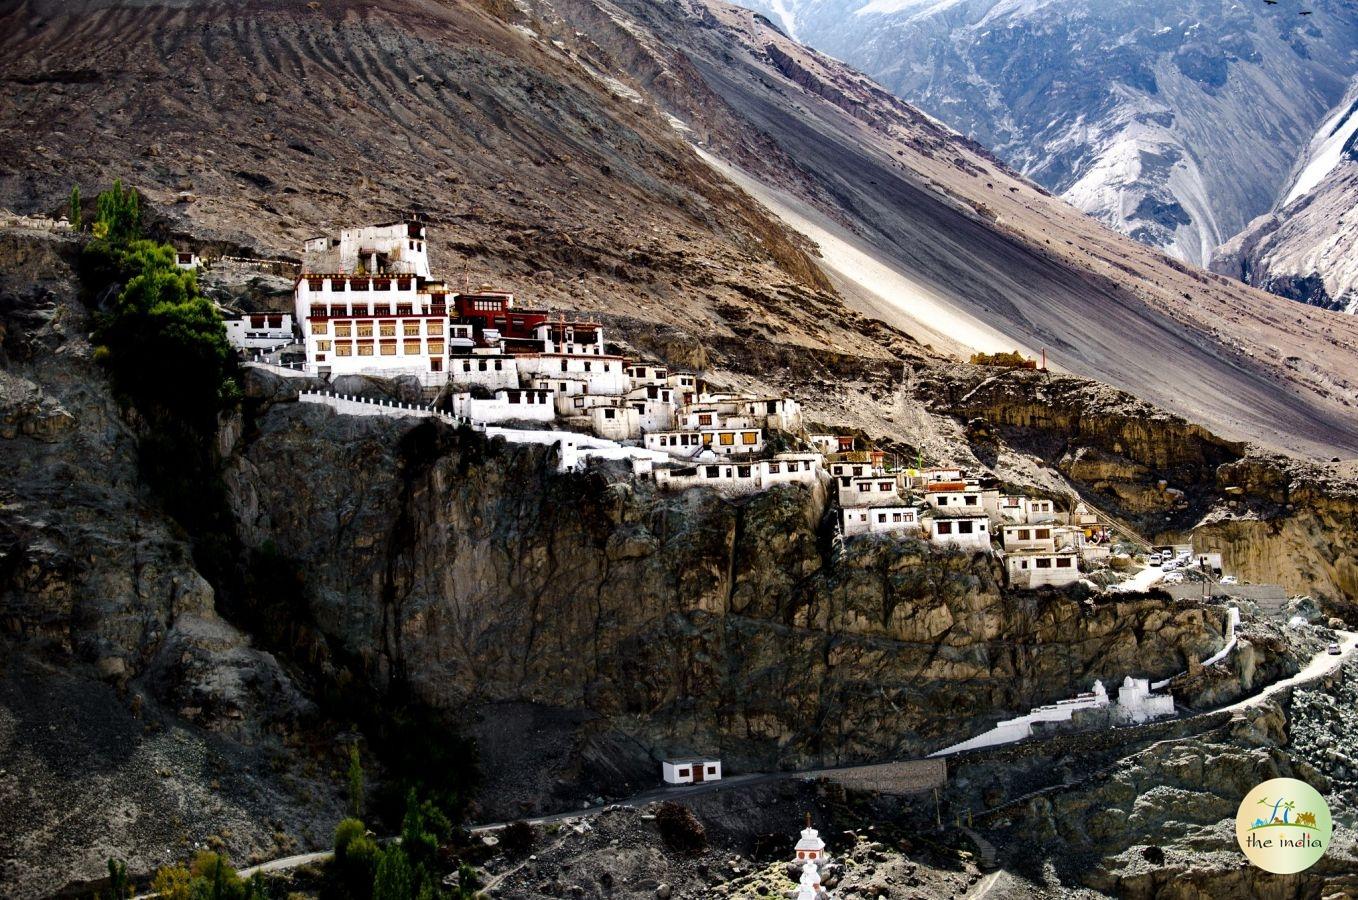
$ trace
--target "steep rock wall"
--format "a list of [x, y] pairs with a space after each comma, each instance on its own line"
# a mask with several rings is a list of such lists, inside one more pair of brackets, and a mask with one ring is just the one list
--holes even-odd
[[805, 489], [784, 488], [734, 502], [705, 491], [663, 496], [604, 474], [557, 475], [549, 449], [505, 445], [435, 423], [338, 417], [326, 410], [282, 403], [267, 410], [234, 466], [231, 483], [245, 541], [303, 563], [305, 607], [328, 638], [365, 661], [366, 672], [380, 683], [403, 678], [421, 698], [438, 707], [517, 700], [592, 713], [651, 753], [719, 751], [736, 767], [765, 768], [910, 755], [934, 748], [999, 716], [1085, 688], [1093, 678], [1171, 674], [1220, 645], [1218, 613], [1149, 597], [1095, 605], [1064, 594], [1011, 594], [1000, 589], [998, 568], [990, 557], [944, 552], [917, 541], [855, 540], [832, 559], [815, 525], [816, 501]]

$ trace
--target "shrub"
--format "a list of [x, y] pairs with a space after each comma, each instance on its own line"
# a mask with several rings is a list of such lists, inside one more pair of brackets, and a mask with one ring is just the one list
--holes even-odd
[[699, 855], [707, 849], [707, 838], [704, 826], [688, 807], [673, 801], [667, 801], [661, 805], [657, 815], [657, 823], [662, 837], [669, 848], [674, 852], [690, 855]]
[[366, 830], [363, 822], [355, 818], [346, 818], [337, 825], [334, 838], [333, 849], [337, 860], [342, 860], [345, 856], [349, 847], [353, 841], [366, 836]]
[[191, 873], [181, 865], [160, 867], [155, 874], [152, 881], [152, 891], [162, 900], [189, 900], [190, 894]]
[[97, 213], [93, 229], [96, 237], [117, 243], [133, 240], [141, 234], [141, 221], [139, 203], [139, 196], [133, 188], [124, 189], [121, 180], [116, 180], [111, 190], [101, 193], [97, 199]]
[[997, 366], [1013, 368], [1036, 369], [1037, 365], [1035, 360], [1023, 356], [1018, 350], [1007, 353], [1001, 352], [992, 354], [982, 353], [976, 353], [970, 359], [970, 363], [974, 365]]
[[373, 900], [409, 900], [414, 896], [415, 878], [408, 858], [400, 846], [394, 846], [381, 853], [374, 878], [372, 893]]
[[358, 817], [362, 815], [364, 794], [364, 775], [357, 743], [350, 745], [348, 767], [346, 775], [349, 809], [351, 816]]
[[525, 821], [514, 821], [504, 828], [501, 835], [501, 843], [507, 850], [517, 853], [524, 853], [532, 849], [536, 840], [536, 834], [534, 828]]

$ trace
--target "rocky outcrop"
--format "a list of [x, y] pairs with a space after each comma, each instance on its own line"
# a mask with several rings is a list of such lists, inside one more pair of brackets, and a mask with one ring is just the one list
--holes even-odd
[[61, 237], [0, 233], [0, 496], [0, 804], [8, 813], [0, 819], [0, 881], [12, 896], [49, 896], [71, 881], [101, 877], [108, 856], [119, 856], [138, 874], [166, 861], [165, 850], [214, 842], [240, 862], [322, 842], [339, 809], [333, 787], [284, 750], [287, 743], [325, 733], [310, 727], [316, 712], [278, 660], [217, 614], [214, 590], [195, 569], [188, 539], [150, 496], [140, 477], [136, 435], [115, 402], [86, 340], [92, 322], [76, 295], [70, 262], [75, 246]]

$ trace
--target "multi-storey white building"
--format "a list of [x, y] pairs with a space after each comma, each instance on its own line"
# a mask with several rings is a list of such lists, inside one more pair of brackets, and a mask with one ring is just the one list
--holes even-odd
[[838, 487], [839, 502], [842, 507], [858, 507], [897, 503], [899, 499], [896, 480], [893, 476], [883, 474], [849, 477], [847, 485], [841, 482]]
[[1055, 551], [1040, 549], [1024, 549], [1005, 553], [1006, 572], [1010, 586], [1021, 588], [1034, 588], [1044, 586], [1063, 586], [1072, 584], [1079, 580], [1078, 557], [1074, 551]]
[[538, 375], [550, 378], [568, 378], [584, 382], [588, 394], [622, 396], [629, 386], [623, 357], [605, 354], [573, 354], [550, 352], [544, 352], [539, 354], [526, 354], [518, 357], [519, 372], [529, 376]]
[[470, 354], [450, 356], [447, 366], [448, 381], [457, 386], [480, 385], [490, 390], [519, 388], [520, 382], [517, 357], [495, 352], [474, 352]]
[[433, 376], [435, 381], [446, 379], [446, 365], [452, 333], [447, 306], [450, 293], [443, 283], [430, 279], [424, 225], [417, 221], [345, 229], [337, 236], [306, 241], [302, 274], [295, 284], [294, 311], [305, 347], [308, 371], [314, 374], [335, 375], [356, 373]]
[[693, 466], [656, 469], [654, 473], [658, 486], [667, 490], [681, 490], [698, 486], [721, 488], [738, 492], [746, 492], [764, 489], [780, 483], [816, 484], [821, 475], [820, 456], [813, 454], [778, 454], [773, 459], [740, 463], [727, 461], [704, 463]]
[[936, 543], [955, 546], [962, 549], [991, 550], [991, 537], [989, 529], [989, 518], [983, 514], [943, 514], [939, 513], [927, 520], [930, 532], [930, 540]]

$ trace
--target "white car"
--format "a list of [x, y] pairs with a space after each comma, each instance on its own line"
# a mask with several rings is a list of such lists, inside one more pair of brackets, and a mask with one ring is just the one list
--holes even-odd
[[1182, 573], [1177, 572], [1173, 572], [1167, 575], [1163, 578], [1163, 583], [1168, 584], [1180, 584], [1184, 582], [1184, 577]]
[[1185, 566], [1192, 563], [1192, 554], [1186, 551], [1181, 551], [1178, 555], [1177, 559], [1180, 564]]
[[1162, 563], [1162, 557], [1160, 553], [1156, 552], [1150, 554], [1147, 561], [1149, 566], [1154, 567], [1160, 567]]
[[1331, 655], [1341, 655], [1341, 649], [1339, 643], [1330, 643], [1326, 651]]
[[1178, 563], [1173, 559], [1169, 559], [1163, 563], [1163, 567], [1164, 571], [1169, 572], [1176, 570], [1178, 567]]
[[1237, 577], [1232, 575], [1225, 575], [1220, 580], [1220, 584], [1225, 585], [1235, 585], [1239, 583]]

